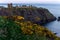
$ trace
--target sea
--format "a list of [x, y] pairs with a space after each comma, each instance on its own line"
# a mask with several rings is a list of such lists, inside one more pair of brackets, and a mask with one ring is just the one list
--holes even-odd
[[[29, 6], [30, 5], [38, 7], [40, 7], [48, 9], [56, 18], [60, 17], [60, 4], [13, 4], [13, 6], [19, 5], [17, 6], [25, 5]], [[54, 33], [57, 33], [56, 36], [60, 37], [60, 21], [56, 21], [58, 20], [51, 22], [44, 25], [44, 26]], [[8, 7], [7, 6], [7, 4], [0, 4], [0, 6]]]

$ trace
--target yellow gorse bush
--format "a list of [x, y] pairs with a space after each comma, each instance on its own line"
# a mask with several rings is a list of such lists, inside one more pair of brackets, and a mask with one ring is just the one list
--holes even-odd
[[26, 27], [21, 27], [22, 32], [25, 34], [33, 34], [33, 31], [30, 29]]
[[21, 16], [17, 16], [17, 19], [20, 20], [24, 19], [25, 18]]
[[51, 38], [53, 36], [54, 38], [54, 34], [46, 28], [45, 28], [42, 26], [35, 24], [34, 24], [29, 21], [25, 22], [19, 22], [21, 23], [17, 22], [15, 22], [21, 25], [22, 26], [21, 29], [24, 34], [36, 34], [45, 35], [43, 36], [49, 35]]
[[[24, 34], [34, 34], [32, 33], [44, 35], [46, 36], [48, 33], [49, 36], [54, 35], [49, 31], [48, 30], [48, 29], [36, 24], [33, 24], [29, 21], [25, 22], [18, 23], [22, 26], [21, 29]], [[47, 30], [47, 32], [43, 32], [46, 30]]]
[[[23, 21], [21, 22], [21, 20], [24, 20], [24, 17], [20, 16], [12, 16], [14, 17], [11, 17], [15, 19], [15, 23], [20, 24], [18, 25], [22, 25], [21, 26], [22, 33], [29, 35], [35, 34], [40, 35], [46, 36], [46, 35], [50, 37], [56, 38], [56, 40], [59, 40], [59, 38], [58, 38], [50, 31], [46, 28], [44, 28], [44, 27], [37, 24], [33, 24], [32, 22], [28, 21]], [[40, 18], [36, 17], [37, 20], [40, 20]], [[4, 16], [4, 18], [9, 18], [6, 16]], [[18, 21], [19, 19], [20, 21]]]
[[24, 20], [24, 17], [22, 16], [18, 16], [16, 15], [11, 17], [16, 21], [20, 20], [20, 21]]
[[22, 28], [21, 26], [21, 29], [24, 34], [33, 34], [32, 28], [32, 24], [28, 21], [29, 22], [21, 23]]

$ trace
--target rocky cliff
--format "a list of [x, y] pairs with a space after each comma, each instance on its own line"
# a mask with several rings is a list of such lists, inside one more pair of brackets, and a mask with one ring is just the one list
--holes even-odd
[[0, 15], [3, 16], [15, 16], [13, 15], [23, 16], [24, 17], [24, 21], [30, 21], [34, 23], [41, 24], [47, 23], [56, 19], [55, 16], [54, 16], [50, 13], [48, 9], [42, 8], [33, 7], [31, 8], [18, 8], [14, 7], [10, 9], [8, 8], [7, 8], [0, 10]]

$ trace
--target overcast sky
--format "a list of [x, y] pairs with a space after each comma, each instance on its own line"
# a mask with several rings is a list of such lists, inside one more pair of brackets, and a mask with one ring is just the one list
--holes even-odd
[[50, 3], [53, 4], [51, 3], [56, 4], [60, 4], [60, 0], [0, 0], [0, 3]]

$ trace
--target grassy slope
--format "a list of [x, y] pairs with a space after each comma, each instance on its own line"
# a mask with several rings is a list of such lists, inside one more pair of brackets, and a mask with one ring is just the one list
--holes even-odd
[[[23, 26], [23, 24], [21, 25], [20, 22], [14, 22], [13, 20], [10, 19], [8, 20], [3, 17], [0, 16], [0, 40], [49, 40], [49, 39], [52, 40], [52, 37], [48, 38], [48, 37], [44, 36], [44, 34], [41, 34], [41, 32], [44, 33], [43, 31], [39, 29], [39, 30], [38, 29], [35, 29], [35, 28], [38, 28], [38, 25], [36, 25], [34, 26], [35, 27], [34, 29], [36, 30], [32, 30], [33, 28], [32, 29], [30, 28], [30, 29], [27, 29], [26, 26]], [[60, 40], [57, 37], [54, 37], [54, 40]], [[39, 27], [40, 28], [42, 29], [45, 30], [45, 28], [42, 27]], [[30, 31], [26, 31], [26, 30], [24, 30], [24, 29], [30, 30]], [[31, 31], [32, 30], [33, 33], [29, 34]], [[27, 23], [26, 21], [24, 25], [26, 25]], [[24, 27], [23, 31], [21, 28]], [[34, 32], [34, 31], [37, 30], [37, 32]], [[42, 31], [39, 33], [39, 31]], [[31, 25], [33, 27], [33, 25]], [[53, 34], [55, 36], [55, 35]], [[17, 23], [17, 24], [16, 24]], [[31, 24], [32, 24], [32, 23]], [[28, 25], [29, 26], [29, 25]], [[30, 29], [31, 29], [31, 30]], [[48, 30], [47, 30], [48, 31]], [[39, 34], [38, 33], [39, 33]], [[52, 33], [51, 33], [52, 34]]]

